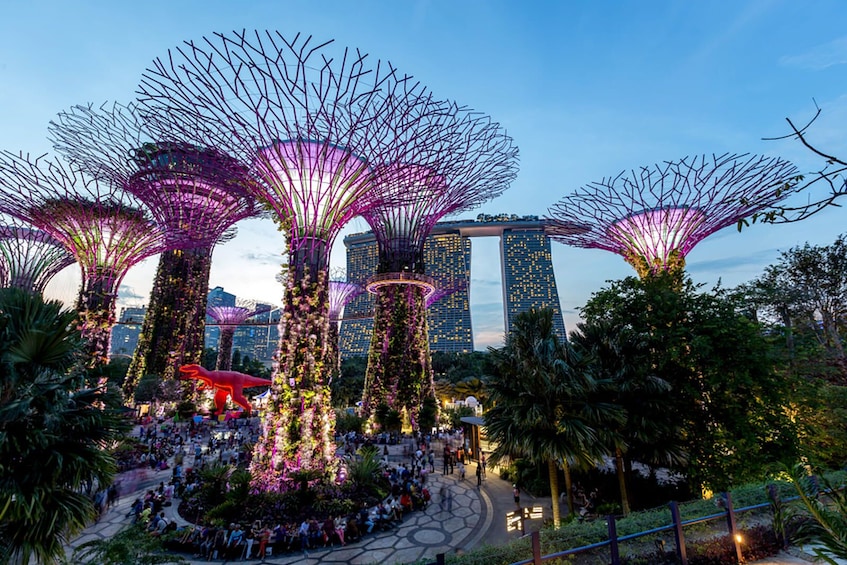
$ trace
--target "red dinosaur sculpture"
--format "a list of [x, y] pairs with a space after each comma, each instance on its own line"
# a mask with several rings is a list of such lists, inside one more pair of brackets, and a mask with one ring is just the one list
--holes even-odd
[[210, 371], [197, 364], [189, 364], [179, 367], [182, 379], [195, 379], [202, 382], [197, 390], [210, 389], [216, 390], [214, 398], [217, 416], [223, 413], [227, 397], [231, 396], [233, 402], [245, 409], [248, 415], [252, 410], [252, 406], [243, 395], [243, 389], [256, 386], [270, 386], [272, 381], [233, 371]]

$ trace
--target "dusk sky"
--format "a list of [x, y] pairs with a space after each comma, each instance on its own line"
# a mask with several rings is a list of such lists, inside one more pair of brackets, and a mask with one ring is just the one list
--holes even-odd
[[[57, 113], [77, 104], [131, 101], [144, 69], [183, 41], [235, 29], [279, 30], [285, 37], [301, 33], [362, 50], [374, 60], [390, 60], [401, 72], [414, 75], [437, 96], [470, 106], [502, 124], [520, 149], [520, 173], [504, 195], [459, 217], [474, 218], [480, 213], [545, 216], [547, 208], [580, 186], [634, 168], [700, 154], [755, 153], [784, 157], [808, 173], [823, 163], [795, 141], [763, 140], [789, 133], [786, 117], [803, 124], [814, 115], [816, 102], [823, 110], [808, 137], [830, 153], [847, 157], [847, 7], [841, 0], [575, 2], [571, 1], [420, 0], [262, 1], [41, 1], [5, 1], [0, 22], [0, 148], [37, 155], [51, 151], [46, 128]], [[739, 233], [732, 226], [704, 240], [688, 255], [687, 270], [695, 282], [734, 286], [756, 277], [784, 251], [803, 243], [830, 244], [843, 232], [847, 212], [835, 207], [807, 221], [790, 225], [754, 226]], [[278, 304], [283, 290], [274, 278], [282, 261], [283, 241], [270, 220], [239, 223], [239, 236], [214, 251], [210, 283], [242, 297]], [[608, 281], [635, 274], [622, 258], [606, 251], [571, 248], [553, 242], [554, 265], [567, 328], [572, 331], [579, 320], [578, 308]], [[503, 324], [498, 239], [473, 239], [471, 302], [477, 350], [503, 343]], [[123, 281], [119, 306], [146, 304], [157, 262], [155, 256], [132, 269]], [[80, 280], [75, 265], [58, 276], [47, 292], [71, 302]], [[332, 265], [344, 266], [343, 234], [333, 250]], [[367, 231], [366, 222], [356, 218], [342, 233]]]

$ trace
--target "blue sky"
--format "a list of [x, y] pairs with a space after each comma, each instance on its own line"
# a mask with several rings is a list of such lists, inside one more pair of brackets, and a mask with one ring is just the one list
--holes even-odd
[[[504, 125], [520, 149], [521, 169], [516, 181], [500, 198], [462, 216], [501, 212], [544, 215], [549, 206], [580, 186], [627, 169], [702, 153], [763, 153], [793, 160], [803, 172], [820, 164], [794, 141], [762, 141], [787, 132], [786, 116], [802, 123], [814, 113], [814, 99], [824, 111], [810, 137], [833, 153], [847, 156], [847, 5], [840, 0], [708, 1], [549, 2], [535, 1], [281, 1], [201, 2], [5, 1], [0, 26], [0, 148], [37, 154], [50, 151], [45, 128], [56, 113], [76, 104], [130, 100], [146, 66], [182, 41], [233, 29], [275, 29], [288, 36], [300, 32], [360, 49], [418, 78], [438, 96], [457, 100], [489, 115]], [[756, 226], [739, 234], [731, 227], [703, 241], [688, 255], [688, 271], [696, 282], [733, 286], [755, 277], [783, 251], [802, 243], [829, 244], [843, 231], [845, 212], [835, 208], [804, 223], [779, 226]], [[242, 296], [274, 302], [282, 296], [275, 279], [283, 245], [271, 222], [249, 221], [240, 225], [239, 237], [215, 251], [210, 283]], [[634, 273], [621, 257], [603, 251], [570, 248], [554, 243], [553, 254], [562, 305], [569, 330], [578, 322], [577, 308], [607, 281]], [[503, 331], [501, 293], [497, 263], [497, 240], [473, 239], [472, 304], [477, 348], [501, 343]], [[155, 257], [132, 269], [123, 283], [122, 304], [145, 303], [156, 264]], [[69, 269], [49, 287], [56, 296], [73, 296], [79, 276]], [[338, 241], [331, 262], [343, 266], [343, 246]], [[344, 232], [367, 230], [364, 220], [356, 219]]]

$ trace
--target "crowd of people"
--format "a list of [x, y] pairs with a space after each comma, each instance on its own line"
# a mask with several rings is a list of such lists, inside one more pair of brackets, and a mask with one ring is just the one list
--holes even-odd
[[[224, 423], [186, 422], [181, 424], [148, 422], [139, 426], [137, 436], [147, 451], [135, 458], [135, 466], [152, 477], [167, 471], [170, 479], [163, 477], [156, 488], [148, 489], [144, 496], [136, 498], [127, 516], [144, 527], [151, 536], [162, 536], [168, 548], [209, 560], [217, 559], [238, 560], [295, 551], [307, 552], [317, 548], [347, 545], [375, 532], [391, 530], [399, 525], [409, 513], [426, 509], [432, 498], [427, 482], [429, 475], [435, 472], [435, 455], [430, 436], [413, 437], [385, 434], [373, 438], [353, 433], [339, 439], [340, 453], [353, 458], [362, 446], [373, 445], [382, 453], [382, 472], [390, 487], [390, 494], [383, 500], [371, 506], [366, 505], [346, 515], [304, 517], [296, 521], [266, 517], [247, 526], [234, 522], [226, 526], [200, 524], [178, 527], [165, 510], [175, 499], [189, 495], [198, 485], [199, 470], [215, 463], [242, 465], [248, 455], [243, 444], [257, 440], [258, 425], [250, 420], [233, 420]], [[463, 467], [452, 440], [444, 438], [445, 473], [452, 473], [454, 463]], [[402, 444], [402, 457], [389, 458], [388, 446]], [[440, 491], [442, 511], [447, 496]]]

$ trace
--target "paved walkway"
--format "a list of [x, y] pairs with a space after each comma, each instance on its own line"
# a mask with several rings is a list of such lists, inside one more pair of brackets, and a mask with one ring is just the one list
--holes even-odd
[[[391, 531], [366, 535], [361, 541], [344, 547], [310, 550], [306, 556], [300, 552], [243, 561], [239, 563], [312, 564], [320, 563], [385, 564], [409, 563], [421, 559], [430, 559], [433, 563], [438, 553], [450, 554], [469, 550], [482, 545], [500, 545], [520, 536], [520, 532], [507, 532], [505, 514], [515, 509], [511, 485], [491, 472], [479, 488], [476, 483], [476, 464], [467, 465], [466, 480], [460, 480], [457, 468], [453, 474], [442, 475], [437, 460], [436, 472], [429, 475], [427, 481], [433, 498], [426, 510], [414, 512], [406, 516], [403, 523]], [[135, 481], [135, 492], [128, 493], [96, 523], [87, 528], [68, 548], [69, 556], [75, 546], [89, 540], [108, 538], [130, 523], [127, 513], [137, 493], [142, 494], [170, 477], [170, 471], [158, 472], [149, 471], [143, 478]], [[808, 565], [810, 561], [784, 552], [776, 557], [756, 562], [760, 565]], [[521, 500], [522, 506], [543, 506], [546, 518], [550, 516], [551, 498], [534, 498], [522, 492]], [[443, 484], [453, 493], [452, 508], [442, 507], [438, 494]], [[181, 525], [187, 524], [175, 513], [178, 502], [165, 509], [166, 515]], [[402, 461], [402, 446], [392, 446], [391, 462]], [[527, 521], [527, 531], [540, 528], [540, 521]], [[198, 565], [207, 561], [192, 559], [188, 562]]]

